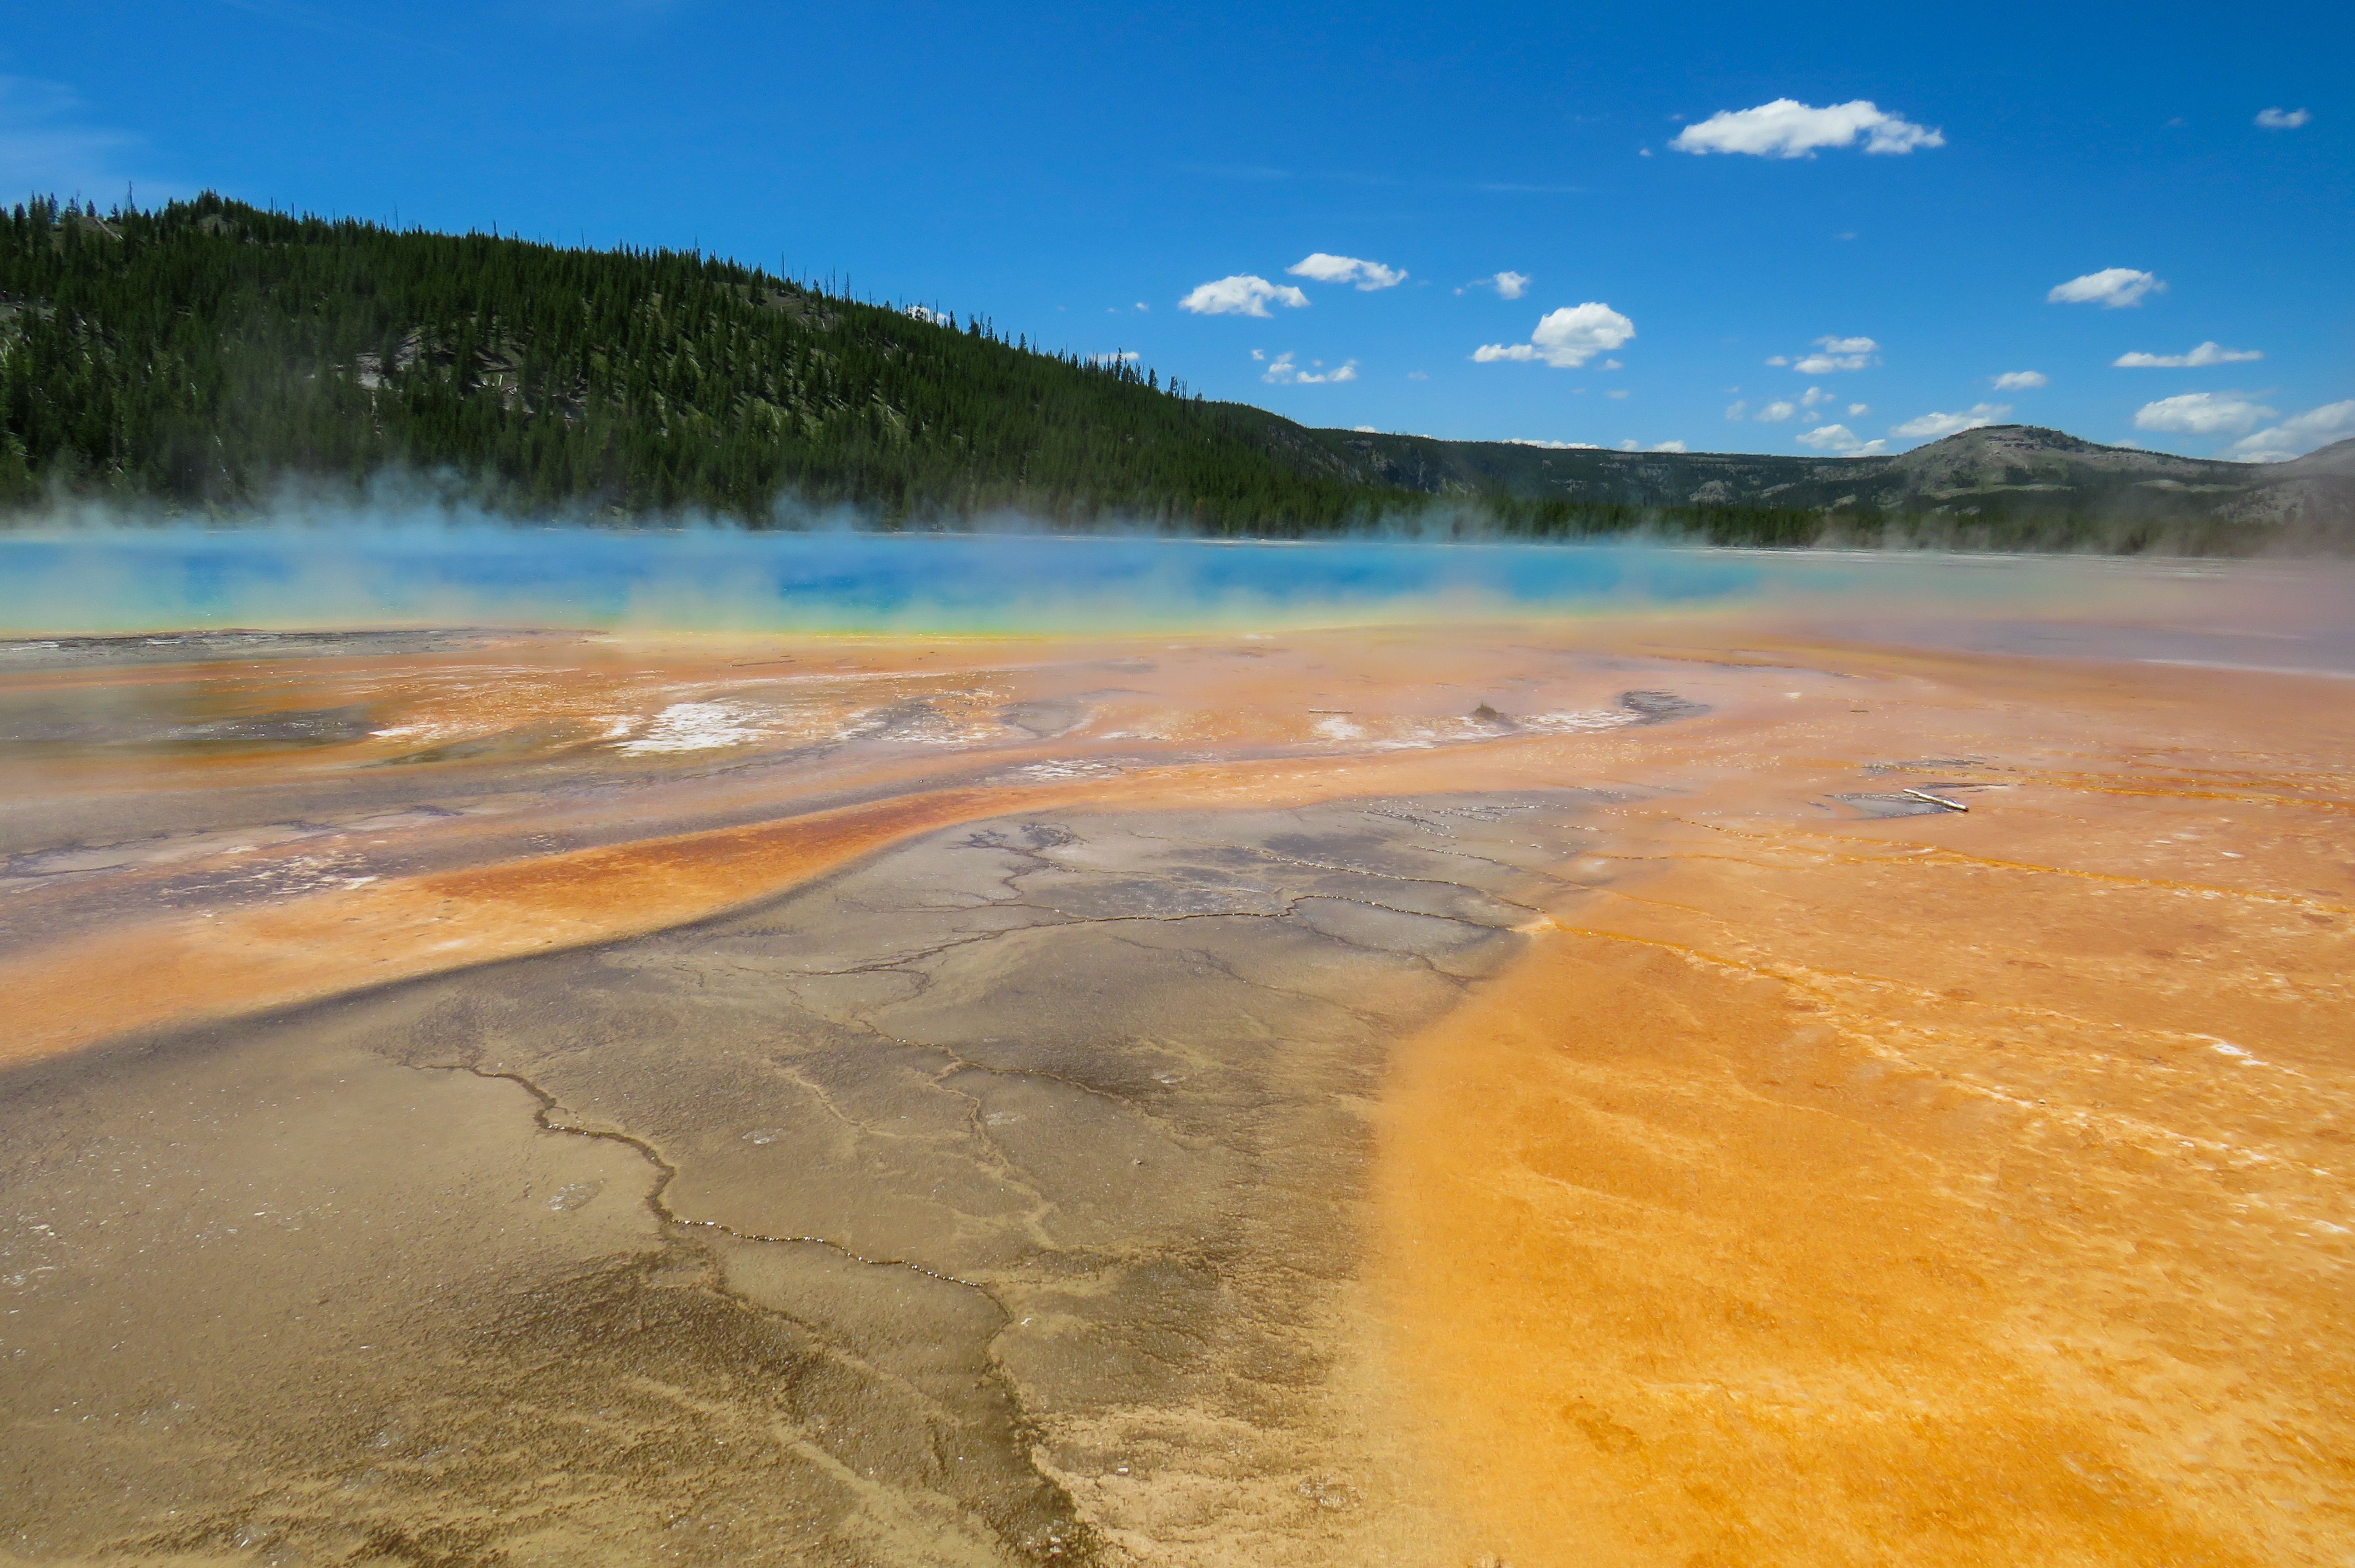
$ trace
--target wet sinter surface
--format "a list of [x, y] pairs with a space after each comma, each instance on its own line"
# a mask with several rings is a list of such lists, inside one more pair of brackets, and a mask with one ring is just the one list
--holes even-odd
[[1898, 651], [1696, 617], [1614, 624], [1142, 642], [657, 645], [487, 634], [164, 663], [82, 652], [12, 677], [1, 980], [19, 1001], [0, 1085], [5, 1445], [0, 1550], [21, 1561], [331, 1563], [2035, 1563], [2336, 1562], [2355, 1548], [2348, 1306], [2350, 724], [2329, 678]]

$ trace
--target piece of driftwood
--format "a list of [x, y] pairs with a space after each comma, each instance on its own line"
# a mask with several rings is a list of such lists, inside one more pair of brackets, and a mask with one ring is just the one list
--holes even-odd
[[1903, 795], [1957, 812], [1967, 813], [1969, 809], [1967, 805], [1957, 801], [1916, 789], [1906, 788], [1902, 791]]

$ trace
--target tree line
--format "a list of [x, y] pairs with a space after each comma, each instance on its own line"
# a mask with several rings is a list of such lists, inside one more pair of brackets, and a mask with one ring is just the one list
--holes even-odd
[[869, 301], [689, 251], [562, 248], [493, 233], [453, 235], [267, 211], [210, 194], [145, 211], [33, 199], [0, 213], [0, 507], [75, 496], [231, 512], [264, 504], [285, 483], [362, 487], [389, 473], [432, 478], [496, 510], [583, 517], [700, 513], [765, 526], [799, 509], [848, 506], [884, 526], [920, 526], [1008, 511], [1073, 527], [1114, 520], [1190, 532], [1301, 537], [1381, 524], [1531, 537], [1585, 537], [1647, 528], [1728, 543], [1809, 543], [1823, 519], [1734, 507], [1678, 515], [1504, 496], [1440, 498], [1337, 473], [1285, 421], [1249, 406], [1206, 400], [1130, 358], [1046, 351], [981, 319]]

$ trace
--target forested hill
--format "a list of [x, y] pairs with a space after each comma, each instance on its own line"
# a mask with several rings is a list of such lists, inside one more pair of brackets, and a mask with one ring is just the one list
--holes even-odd
[[2281, 546], [2347, 549], [2355, 540], [2355, 444], [2272, 467], [2165, 457], [2019, 426], [1970, 432], [1895, 457], [1854, 459], [1610, 452], [1308, 429], [1247, 405], [1203, 400], [1130, 363], [1098, 363], [1005, 339], [983, 321], [865, 303], [694, 252], [570, 250], [492, 235], [452, 236], [276, 214], [209, 196], [146, 213], [34, 202], [0, 214], [0, 508], [24, 512], [66, 496], [236, 513], [268, 502], [289, 484], [332, 491], [398, 474], [516, 515], [582, 518], [716, 514], [762, 523], [841, 504], [882, 525], [951, 523], [1004, 510], [1074, 527], [1108, 520], [1214, 533], [1298, 536], [1378, 523], [1508, 534], [1586, 535], [1646, 528], [1725, 544], [1886, 543], [2234, 552]]
[[1072, 520], [1115, 514], [1216, 530], [1328, 529], [1417, 499], [1383, 485], [1305, 471], [1271, 451], [1266, 412], [1187, 397], [1130, 364], [1092, 364], [1002, 340], [981, 321], [954, 322], [826, 294], [732, 263], [685, 252], [570, 250], [494, 236], [397, 232], [368, 223], [288, 218], [209, 196], [155, 211], [108, 214], [37, 202], [0, 217], [1, 496], [22, 502], [60, 488], [230, 507], [263, 499], [289, 477], [362, 480], [389, 469], [453, 475], [488, 502], [516, 509], [707, 511], [762, 520], [779, 502], [855, 503], [884, 519], [968, 516], [1007, 507]]

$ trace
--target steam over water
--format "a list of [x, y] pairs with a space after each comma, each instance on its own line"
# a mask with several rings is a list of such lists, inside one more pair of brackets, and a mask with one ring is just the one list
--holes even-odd
[[1923, 587], [1945, 596], [2018, 595], [2026, 580], [1996, 562], [1670, 549], [1636, 544], [1468, 545], [1385, 540], [1273, 544], [1018, 534], [928, 535], [352, 525], [332, 528], [63, 529], [0, 535], [0, 634], [112, 633], [200, 626], [313, 627], [452, 624], [795, 632], [1115, 632], [1185, 624], [1278, 626], [1738, 603], [1763, 599], [1873, 597]]

